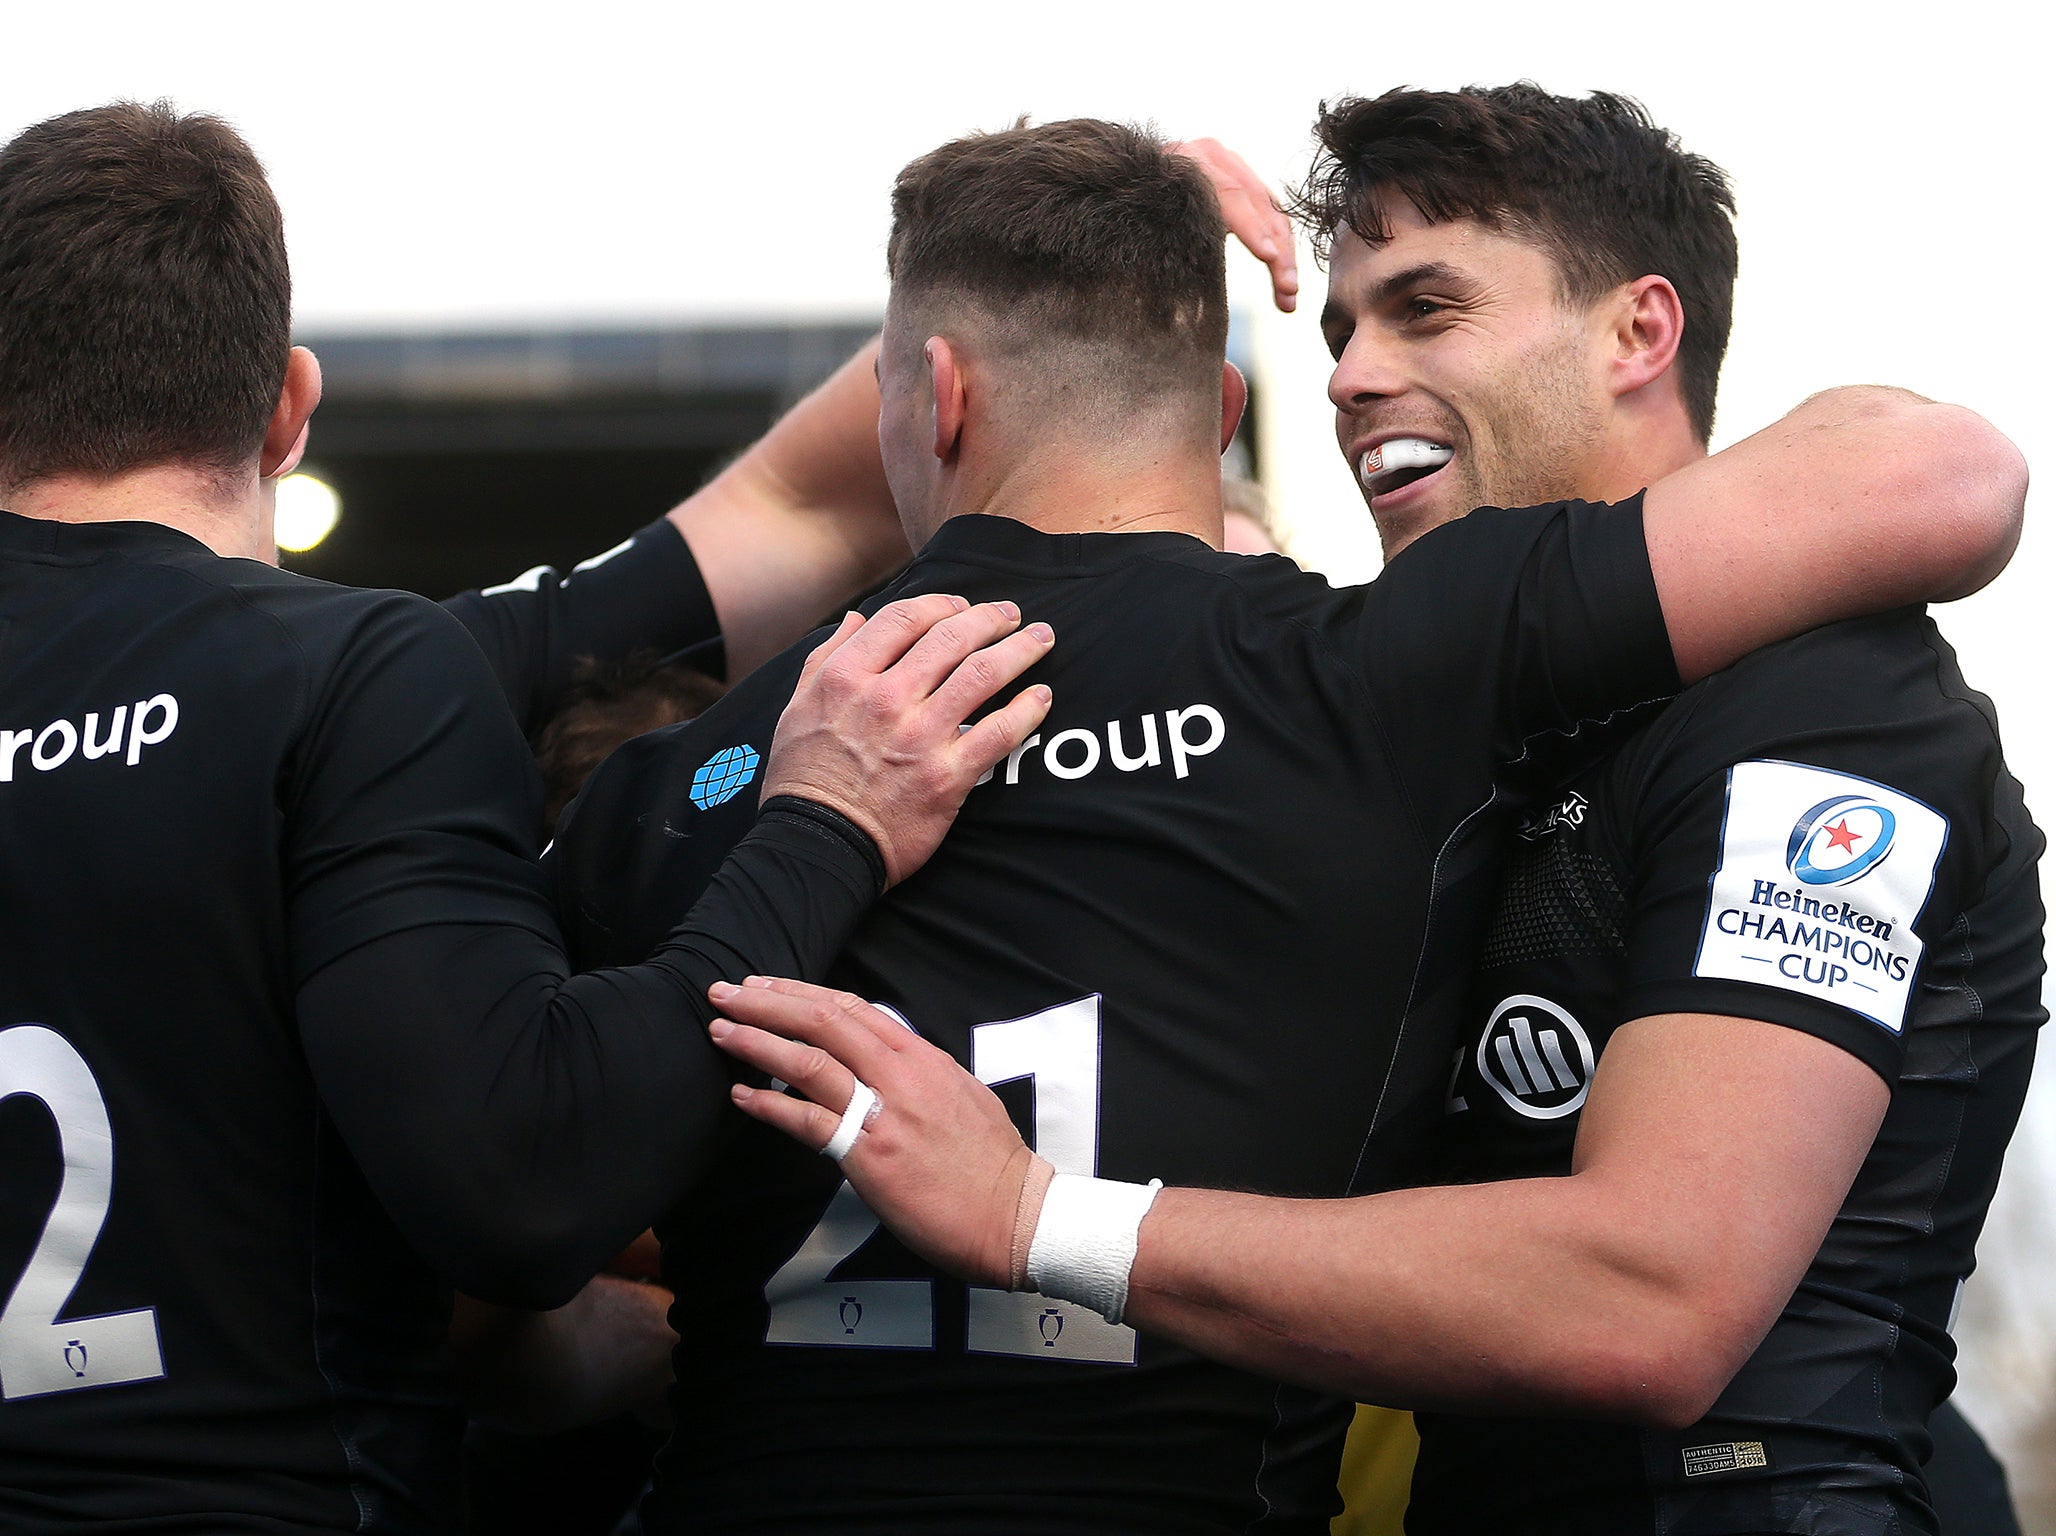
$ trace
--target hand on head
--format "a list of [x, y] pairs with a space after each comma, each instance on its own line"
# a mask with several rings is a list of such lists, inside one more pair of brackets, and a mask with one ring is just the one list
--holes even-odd
[[866, 622], [853, 613], [809, 657], [773, 739], [762, 796], [795, 795], [829, 806], [863, 827], [879, 846], [891, 885], [909, 876], [931, 856], [978, 778], [1027, 738], [1051, 707], [1050, 689], [1036, 684], [968, 729], [958, 729], [973, 712], [1047, 654], [1054, 640], [1048, 624], [1020, 626], [1020, 611], [1011, 603], [968, 604], [961, 597], [933, 594], [889, 603]]
[[913, 1250], [941, 1268], [980, 1284], [1008, 1286], [1012, 1279], [1016, 1211], [1033, 1157], [995, 1093], [897, 1019], [852, 995], [795, 981], [751, 977], [742, 987], [719, 983], [708, 994], [725, 1016], [709, 1025], [713, 1041], [730, 1055], [790, 1085], [800, 1096], [738, 1085], [730, 1093], [742, 1111], [818, 1151], [834, 1138], [859, 1081], [871, 1087], [879, 1104], [840, 1163], [845, 1175], [874, 1212]]
[[1193, 161], [1212, 182], [1228, 231], [1271, 270], [1274, 302], [1281, 312], [1295, 310], [1299, 286], [1293, 225], [1261, 178], [1243, 158], [1214, 139], [1204, 138], [1171, 145], [1173, 151]]

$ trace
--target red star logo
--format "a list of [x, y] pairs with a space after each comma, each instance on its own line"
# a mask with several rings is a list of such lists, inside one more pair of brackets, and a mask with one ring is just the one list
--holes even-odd
[[1825, 829], [1830, 847], [1852, 852], [1860, 835], [1848, 829], [1846, 817], [1836, 824]]

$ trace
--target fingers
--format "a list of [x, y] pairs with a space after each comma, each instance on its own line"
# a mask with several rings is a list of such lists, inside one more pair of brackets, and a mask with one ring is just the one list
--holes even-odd
[[[935, 624], [889, 670], [914, 698], [927, 698], [985, 649], [1018, 631], [1021, 617], [1018, 606], [1009, 601], [981, 603]], [[964, 712], [991, 695], [1006, 679], [995, 678]]]
[[838, 1117], [849, 1103], [858, 1076], [822, 1048], [787, 1038], [782, 1034], [718, 1018], [709, 1025], [710, 1039], [727, 1054], [787, 1084]]
[[808, 655], [800, 676], [800, 684], [804, 687], [828, 660], [864, 623], [863, 615], [853, 611], [845, 614], [837, 629]]
[[899, 661], [936, 625], [967, 610], [970, 605], [962, 597], [946, 594], [931, 594], [893, 601], [875, 612], [854, 634], [841, 641], [830, 654], [840, 664], [864, 672], [882, 672]]
[[726, 983], [710, 988], [710, 998], [726, 1010], [762, 1027], [775, 1027], [774, 1021], [789, 1022], [798, 1030], [808, 1029], [813, 1015], [788, 1009], [756, 994], [767, 992], [796, 1002], [821, 1004], [824, 1011], [839, 1009], [847, 1020], [864, 1029], [889, 1049], [897, 1050], [920, 1039], [908, 1024], [883, 1008], [866, 1002], [856, 995], [793, 979], [753, 976], [745, 978], [741, 997], [735, 994], [742, 989], [722, 990]]
[[1020, 746], [1048, 715], [1053, 695], [1047, 686], [1038, 684], [1023, 690], [1002, 709], [989, 715], [961, 734], [958, 744], [960, 770], [968, 772], [974, 779], [982, 775]]
[[728, 1020], [769, 1037], [773, 1035], [804, 1054], [796, 1057], [780, 1054], [776, 1064], [752, 1060], [783, 1080], [838, 1110], [847, 1104], [850, 1076], [874, 1080], [883, 1064], [878, 1053], [888, 1034], [871, 1027], [867, 1015], [875, 1014], [893, 1031], [912, 1038], [904, 1028], [852, 995], [796, 982], [781, 982], [774, 985], [733, 986], [719, 982], [709, 989], [709, 998]]
[[1293, 226], [1262, 179], [1241, 156], [1215, 139], [1201, 138], [1172, 146], [1175, 151], [1194, 161], [1212, 181], [1228, 230], [1270, 269], [1275, 304], [1283, 312], [1294, 311], [1299, 287]]
[[840, 1123], [840, 1114], [783, 1093], [736, 1084], [731, 1089], [731, 1100], [742, 1112], [782, 1132], [809, 1149], [817, 1152], [825, 1147]]
[[961, 658], [933, 690], [932, 705], [955, 726], [1047, 655], [1054, 644], [1054, 632], [1048, 624], [1037, 622]]

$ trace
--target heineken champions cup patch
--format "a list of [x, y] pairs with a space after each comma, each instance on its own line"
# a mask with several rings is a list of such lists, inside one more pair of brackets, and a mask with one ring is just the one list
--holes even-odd
[[1927, 900], [1948, 832], [1946, 817], [1918, 800], [1852, 775], [1782, 761], [1749, 761], [1730, 768], [1718, 863], [1693, 974], [1774, 986], [1848, 1008], [1896, 1033], [1901, 1030], [1923, 946], [1912, 928]]

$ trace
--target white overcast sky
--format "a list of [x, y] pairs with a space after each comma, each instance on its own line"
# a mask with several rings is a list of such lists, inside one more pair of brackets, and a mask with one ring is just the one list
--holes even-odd
[[[1622, 90], [1731, 173], [1739, 190], [1743, 268], [1718, 441], [1758, 428], [1809, 392], [1838, 382], [1887, 381], [1974, 405], [2014, 436], [2043, 474], [2056, 474], [2050, 407], [2051, 40], [2045, 7], [2012, 4], [1506, 3], [1189, 6], [1070, 0], [993, 4], [532, 5], [104, 3], [8, 7], [0, 132], [112, 97], [167, 97], [236, 121], [268, 164], [285, 209], [304, 330], [850, 316], [882, 309], [886, 190], [897, 167], [945, 138], [1028, 114], [1149, 119], [1173, 136], [1217, 135], [1280, 183], [1304, 171], [1315, 104], [1338, 94], [1531, 78], [1557, 91]], [[1295, 319], [1255, 327], [1272, 486], [1304, 556], [1335, 576], [1361, 579], [1375, 564], [1366, 518], [1331, 439], [1318, 334], [1319, 278], [1309, 268], [1310, 300]], [[2047, 675], [2055, 636], [2043, 596], [2056, 572], [2056, 531], [2034, 521], [2025, 546], [1995, 589], [1942, 615], [1973, 680], [1999, 699], [2012, 757], [2046, 823], [2056, 818], [2056, 716]], [[1235, 266], [1243, 313], [1265, 312], [1254, 264]], [[2056, 1091], [2038, 1144], [2056, 1168]]]

